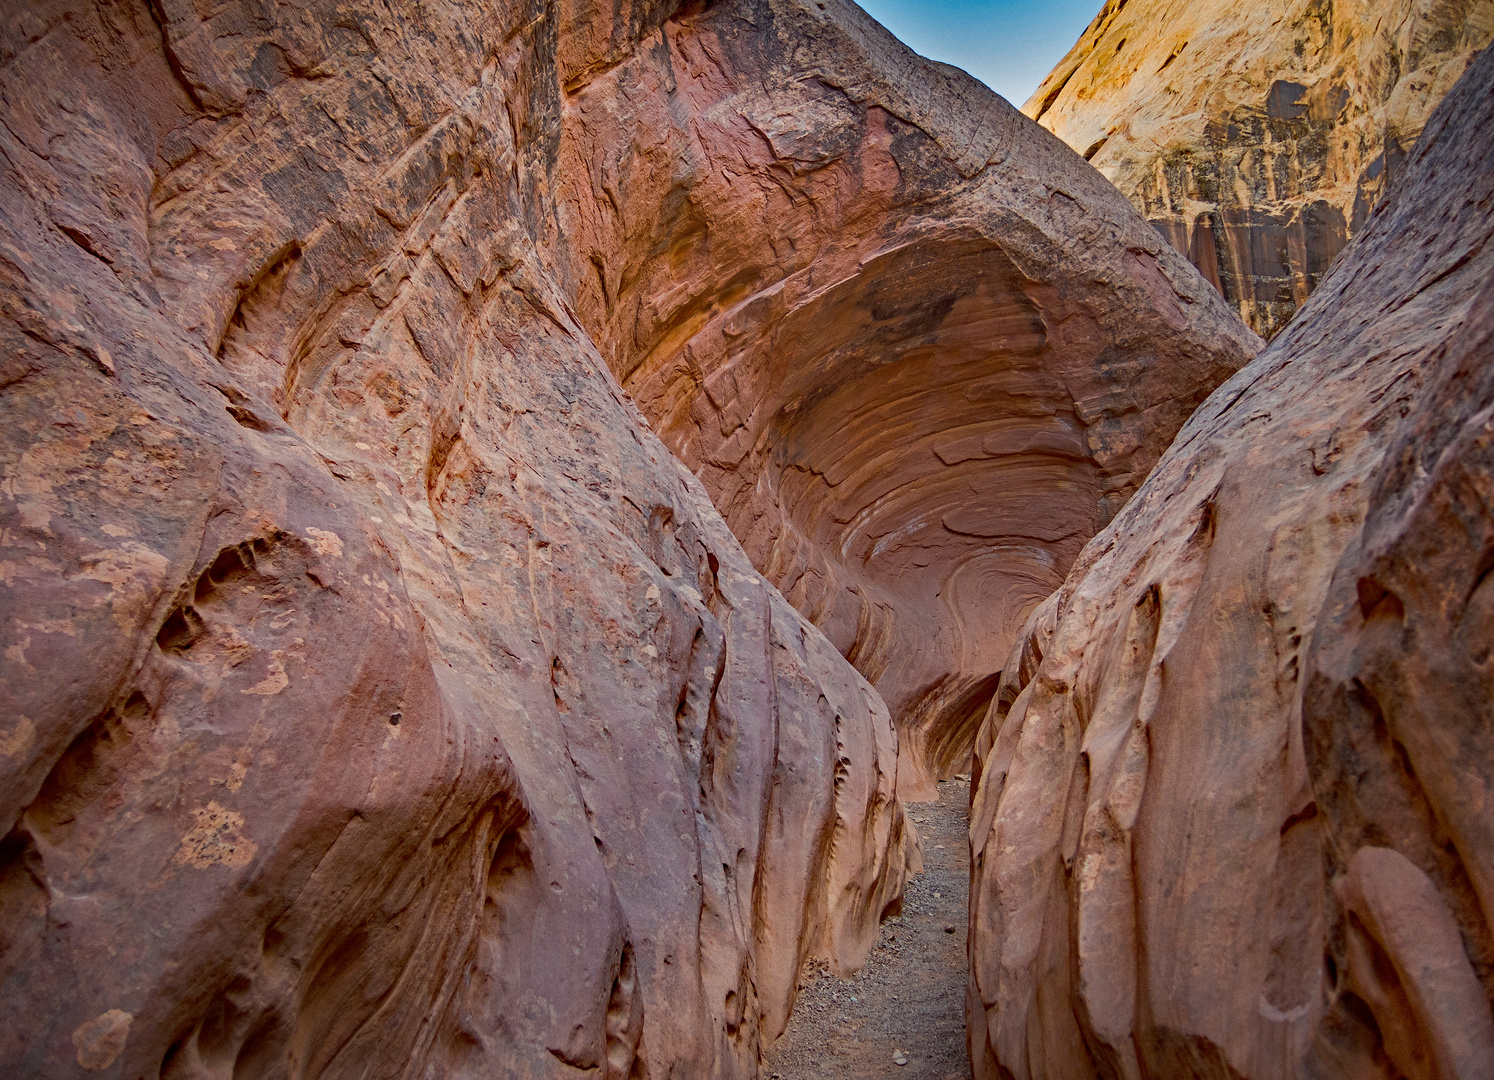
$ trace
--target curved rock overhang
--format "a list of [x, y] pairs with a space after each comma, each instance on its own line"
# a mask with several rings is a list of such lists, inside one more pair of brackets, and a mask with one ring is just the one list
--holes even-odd
[[1132, 493], [1193, 408], [1259, 346], [1203, 280], [1084, 161], [965, 73], [917, 58], [851, 3], [750, 0], [681, 10], [659, 24], [636, 53], [568, 80], [551, 242], [581, 320], [662, 438], [700, 478], [759, 569], [879, 688], [905, 736], [899, 791], [928, 794], [932, 777], [961, 768], [1008, 647], [1029, 610], [1060, 583], [1079, 550]]

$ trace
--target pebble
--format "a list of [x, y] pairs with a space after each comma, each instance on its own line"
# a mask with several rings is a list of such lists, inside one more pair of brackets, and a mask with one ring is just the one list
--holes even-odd
[[892, 1056], [893, 1063], [899, 1066], [903, 1066], [907, 1065], [909, 1059], [904, 1051], [900, 1049], [895, 1049]]

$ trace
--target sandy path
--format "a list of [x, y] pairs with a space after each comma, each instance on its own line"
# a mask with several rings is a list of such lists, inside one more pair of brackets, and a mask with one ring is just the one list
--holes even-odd
[[[837, 980], [822, 970], [806, 977], [786, 1034], [764, 1056], [763, 1077], [773, 1080], [853, 1080], [887, 1077], [899, 1080], [968, 1080], [970, 1074], [966, 1057], [963, 1006], [966, 978], [968, 782], [956, 779], [940, 783], [940, 802], [908, 806], [922, 839], [925, 869], [907, 888], [902, 915], [887, 921], [865, 967], [853, 980]], [[904, 1066], [893, 1062], [897, 1049], [908, 1058]]]

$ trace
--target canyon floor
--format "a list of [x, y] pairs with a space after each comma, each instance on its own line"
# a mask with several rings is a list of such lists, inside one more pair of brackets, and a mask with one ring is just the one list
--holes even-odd
[[[966, 982], [966, 937], [968, 894], [968, 780], [956, 778], [939, 783], [939, 802], [908, 805], [921, 838], [926, 869], [907, 886], [902, 914], [883, 923], [878, 943], [860, 972], [850, 980], [835, 979], [823, 966], [806, 974], [786, 1033], [765, 1055], [763, 1075], [771, 1080], [861, 1080], [873, 1077], [896, 1077], [900, 1080], [966, 1080], [970, 1075], [966, 1052], [963, 1005]], [[907, 1061], [899, 1066], [894, 1057], [898, 1050]]]

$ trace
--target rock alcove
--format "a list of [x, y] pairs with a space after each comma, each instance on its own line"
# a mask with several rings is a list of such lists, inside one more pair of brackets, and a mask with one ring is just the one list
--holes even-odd
[[575, 88], [565, 105], [557, 244], [578, 310], [616, 375], [664, 441], [698, 477], [758, 568], [878, 688], [901, 732], [899, 791], [906, 797], [932, 797], [934, 780], [968, 766], [969, 748], [1017, 629], [1031, 608], [1058, 585], [1081, 547], [1130, 495], [1192, 408], [1259, 347], [1190, 268], [1086, 165], [965, 74], [915, 57], [852, 4], [761, 4], [680, 12], [644, 47]]

